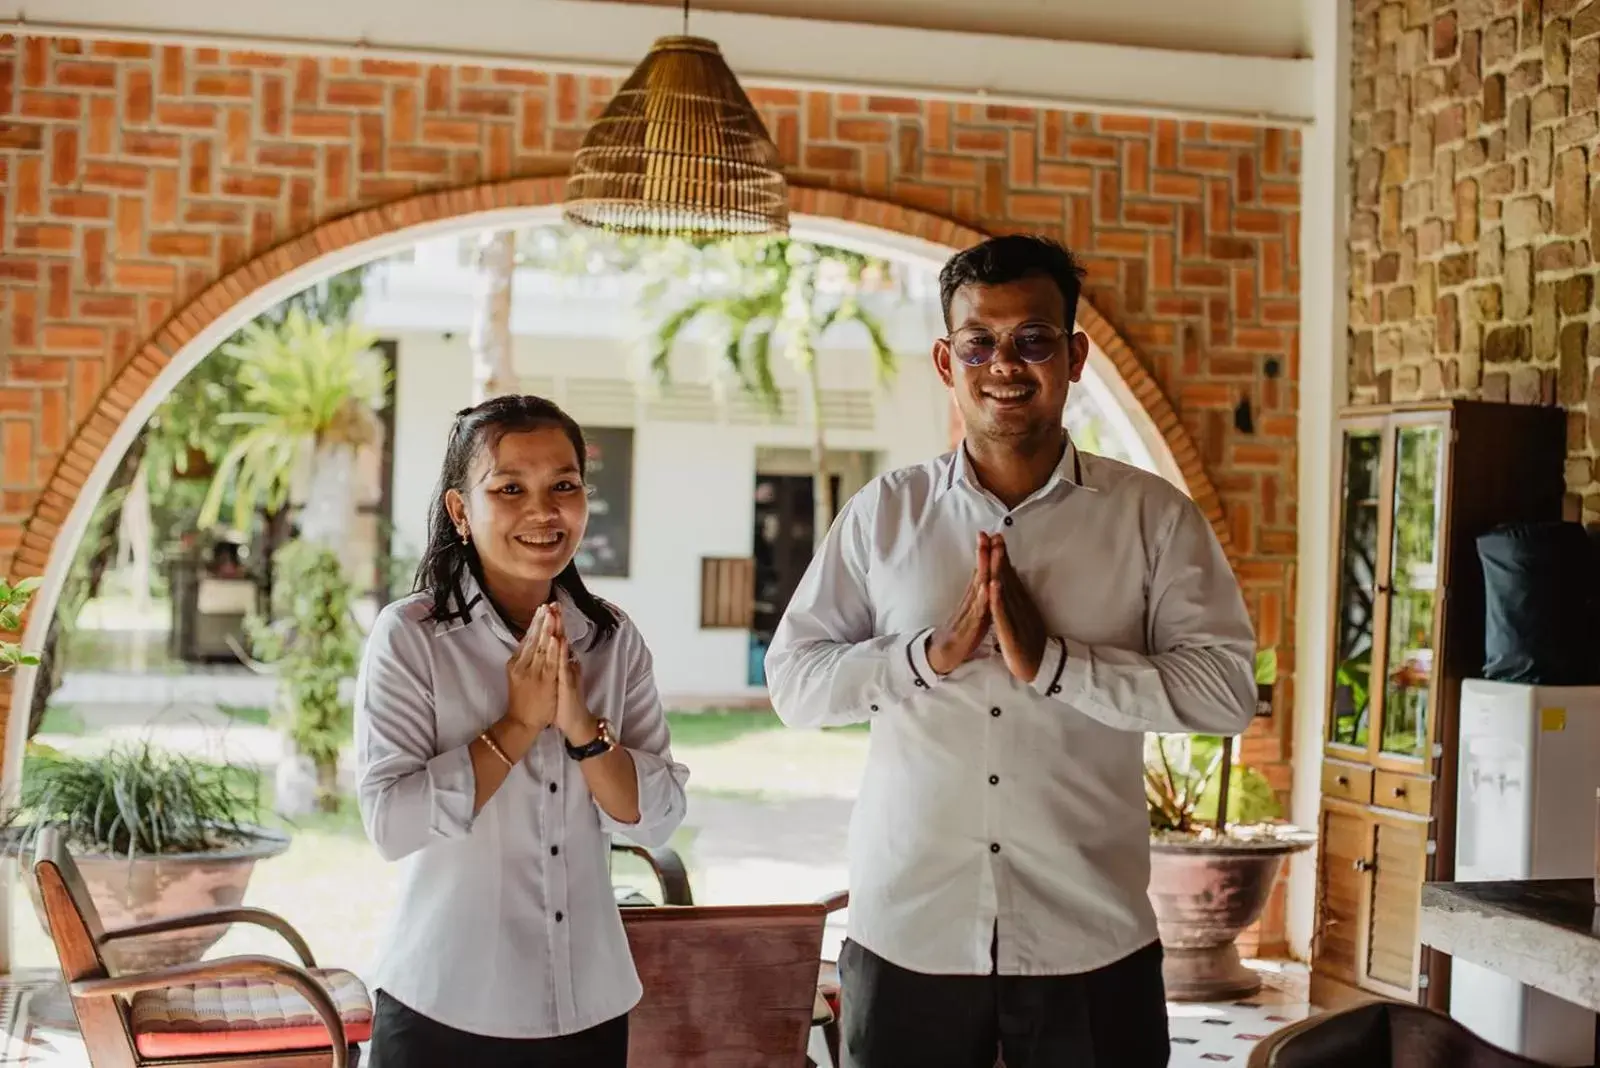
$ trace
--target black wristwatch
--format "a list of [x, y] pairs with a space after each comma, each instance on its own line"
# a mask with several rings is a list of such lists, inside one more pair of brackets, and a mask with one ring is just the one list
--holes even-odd
[[616, 744], [608, 722], [602, 718], [597, 721], [597, 737], [583, 746], [573, 746], [570, 741], [564, 741], [568, 755], [576, 761], [581, 761], [604, 754], [615, 748]]

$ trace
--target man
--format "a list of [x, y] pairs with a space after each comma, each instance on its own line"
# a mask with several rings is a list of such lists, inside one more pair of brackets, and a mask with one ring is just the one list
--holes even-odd
[[1042, 238], [1010, 235], [953, 256], [940, 275], [947, 336], [934, 342], [932, 359], [965, 419], [963, 447], [933, 461], [880, 476], [846, 504], [788, 606], [765, 661], [775, 709], [793, 727], [872, 721], [869, 760], [852, 821], [849, 935], [840, 959], [844, 1060], [852, 1068], [992, 1068], [999, 1050], [1008, 1068], [1147, 1068], [1169, 1063], [1158, 929], [1147, 896], [1150, 857], [1141, 755], [1146, 731], [1238, 733], [1254, 707], [1253, 632], [1236, 580], [1205, 518], [1182, 492], [1154, 475], [1076, 449], [1063, 428], [1064, 405], [1088, 358], [1088, 338], [1073, 328], [1083, 273], [1067, 250]]

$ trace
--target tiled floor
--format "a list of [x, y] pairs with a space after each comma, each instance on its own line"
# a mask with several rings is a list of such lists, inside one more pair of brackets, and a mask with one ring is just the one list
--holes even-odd
[[[1268, 985], [1259, 995], [1242, 1002], [1218, 1005], [1174, 1004], [1168, 1007], [1173, 1053], [1169, 1068], [1209, 1068], [1217, 1064], [1244, 1065], [1253, 1046], [1271, 1032], [1304, 1018], [1311, 1011], [1304, 1001], [1304, 973], [1293, 969], [1271, 970], [1264, 976]], [[57, 978], [47, 974], [35, 973], [0, 978], [0, 1068], [88, 1068], [87, 1056], [76, 1034], [39, 1025], [35, 1001], [48, 995]]]

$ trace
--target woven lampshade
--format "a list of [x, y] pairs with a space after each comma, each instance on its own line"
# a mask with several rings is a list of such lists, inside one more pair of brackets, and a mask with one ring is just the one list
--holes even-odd
[[778, 152], [759, 116], [712, 41], [690, 35], [659, 38], [586, 135], [567, 184], [564, 216], [579, 225], [626, 233], [702, 237], [788, 232], [787, 184], [779, 165]]

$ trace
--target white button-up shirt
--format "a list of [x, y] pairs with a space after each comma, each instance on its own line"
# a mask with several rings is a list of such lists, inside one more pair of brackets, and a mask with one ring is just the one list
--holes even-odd
[[[829, 726], [871, 720], [870, 750], [850, 829], [850, 938], [894, 964], [928, 974], [1079, 974], [1117, 961], [1158, 937], [1147, 893], [1150, 867], [1142, 758], [1144, 731], [1239, 733], [1254, 713], [1253, 631], [1236, 579], [1205, 517], [1179, 489], [1149, 473], [1069, 446], [1049, 484], [1011, 511], [979, 484], [963, 450], [874, 479], [847, 503], [798, 586], [765, 660], [775, 708], [790, 726]], [[956, 608], [973, 574], [979, 531], [1003, 533], [1009, 557], [1053, 636], [1032, 686], [1013, 679], [989, 636], [980, 655], [941, 678], [928, 665], [924, 641]]]
[[391, 604], [379, 615], [365, 649], [357, 684], [356, 717], [359, 804], [367, 834], [385, 859], [403, 864], [399, 903], [372, 984], [423, 1015], [462, 1031], [506, 1038], [541, 1038], [578, 1032], [628, 1012], [642, 996], [609, 876], [609, 834], [621, 833], [643, 845], [663, 845], [684, 817], [687, 770], [671, 759], [668, 728], [653, 679], [651, 655], [635, 626], [624, 617], [608, 642], [589, 649], [590, 623], [559, 593], [568, 634], [580, 663], [588, 708], [611, 722], [620, 744], [630, 750], [637, 772], [641, 818], [637, 825], [620, 825], [598, 807], [557, 729], [549, 728], [474, 817], [475, 778], [468, 745], [505, 713], [508, 691], [506, 664], [518, 643], [469, 577], [465, 583], [469, 617], [441, 625], [425, 620], [430, 601], [422, 594]]

